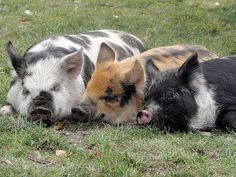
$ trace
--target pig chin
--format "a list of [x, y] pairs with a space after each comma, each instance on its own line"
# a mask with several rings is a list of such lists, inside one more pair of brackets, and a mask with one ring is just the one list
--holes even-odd
[[104, 118], [101, 120], [103, 120], [113, 125], [117, 125], [125, 123], [134, 123], [136, 118], [135, 118], [137, 110], [137, 108], [136, 108], [131, 105], [129, 105], [127, 109], [122, 111], [123, 112], [120, 112], [116, 114], [105, 114]]

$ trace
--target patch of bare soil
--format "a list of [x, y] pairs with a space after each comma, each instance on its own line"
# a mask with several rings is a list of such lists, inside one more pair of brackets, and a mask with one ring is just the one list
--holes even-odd
[[[111, 126], [107, 124], [102, 122], [98, 122], [80, 123], [72, 123], [70, 122], [65, 124], [65, 127], [57, 132], [62, 135], [66, 137], [69, 141], [71, 143], [76, 146], [80, 146], [81, 148], [82, 142], [86, 136], [87, 136], [95, 130], [98, 129], [103, 129], [108, 126]], [[134, 127], [137, 125], [134, 123], [131, 123], [127, 124], [118, 126], [114, 126], [114, 128], [118, 128], [122, 130], [126, 130]]]
[[66, 137], [69, 141], [71, 143], [76, 146], [78, 146], [82, 144], [82, 142], [86, 135], [89, 135], [89, 131], [79, 130], [81, 131], [73, 132], [69, 130], [62, 130], [64, 131], [60, 131], [59, 133]]

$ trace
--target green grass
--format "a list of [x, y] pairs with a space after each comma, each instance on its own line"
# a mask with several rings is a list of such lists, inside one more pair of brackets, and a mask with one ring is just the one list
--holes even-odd
[[[216, 132], [209, 136], [205, 136], [198, 134], [165, 134], [153, 128], [125, 127], [114, 127], [107, 125], [85, 124], [69, 126], [65, 132], [59, 132], [51, 128], [46, 128], [24, 121], [22, 117], [15, 115], [0, 118], [0, 176], [101, 176], [214, 176], [234, 176], [236, 172], [236, 133], [226, 134]], [[11, 40], [22, 54], [31, 44], [50, 35], [70, 33], [74, 34], [90, 30], [107, 28], [127, 31], [133, 33], [143, 40], [147, 48], [151, 48], [164, 45], [183, 44], [199, 44], [205, 46], [220, 56], [236, 54], [236, 2], [232, 0], [219, 0], [219, 6], [215, 5], [216, 0], [135, 0], [131, 1], [125, 0], [112, 0], [108, 2], [103, 0], [87, 0], [73, 1], [53, 0], [49, 1], [23, 0], [16, 0], [0, 1], [0, 105], [4, 103], [6, 96], [10, 79], [9, 61], [5, 51], [5, 45], [7, 41]], [[68, 156], [60, 157], [55, 155], [55, 150], [65, 150]], [[32, 10], [32, 15], [28, 15], [23, 12], [28, 9]]]

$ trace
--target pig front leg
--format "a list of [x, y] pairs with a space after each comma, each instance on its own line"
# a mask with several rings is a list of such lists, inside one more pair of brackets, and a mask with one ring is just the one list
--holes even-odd
[[232, 105], [228, 107], [223, 110], [222, 111], [218, 117], [217, 120], [217, 124], [219, 128], [225, 131], [230, 131], [228, 132], [232, 131], [236, 132], [236, 105]]
[[11, 104], [7, 103], [8, 104], [3, 105], [0, 110], [0, 116], [4, 116], [12, 113], [13, 112], [13, 108]]
[[8, 92], [6, 101], [4, 105], [0, 108], [0, 116], [2, 116], [10, 114], [15, 110], [17, 110], [18, 107], [17, 107], [19, 104], [20, 103], [24, 102], [22, 101], [24, 100], [20, 99], [20, 102], [18, 103], [18, 101], [20, 97], [21, 87], [21, 83], [19, 79], [14, 79], [14, 77], [10, 84], [10, 87]]

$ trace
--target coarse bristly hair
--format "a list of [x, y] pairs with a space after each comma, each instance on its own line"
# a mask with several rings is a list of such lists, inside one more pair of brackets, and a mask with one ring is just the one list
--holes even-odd
[[[147, 85], [145, 93], [145, 98], [143, 112], [141, 110], [137, 115], [137, 121], [141, 124], [149, 124], [154, 125], [163, 130], [172, 131], [181, 131], [198, 130], [207, 131], [216, 128], [220, 128], [223, 130], [236, 130], [236, 110], [234, 106], [236, 102], [236, 91], [234, 91], [236, 87], [236, 80], [234, 79], [236, 76], [236, 57], [229, 57], [226, 59], [217, 59], [204, 62], [199, 65], [197, 54], [193, 54], [180, 68], [161, 72], [157, 69], [151, 60], [146, 63], [147, 81]], [[149, 114], [144, 115], [147, 111]]]

